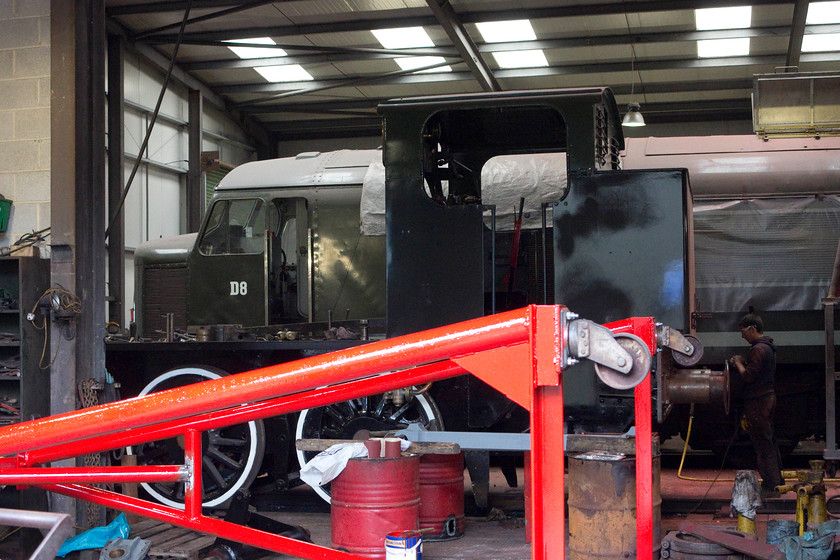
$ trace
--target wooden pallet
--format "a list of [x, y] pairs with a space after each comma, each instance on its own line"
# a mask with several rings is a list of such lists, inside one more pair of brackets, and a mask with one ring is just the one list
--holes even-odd
[[130, 538], [139, 537], [152, 542], [151, 547], [147, 554], [150, 559], [175, 559], [198, 560], [199, 553], [213, 545], [216, 537], [174, 526], [154, 520], [145, 519], [133, 524], [131, 528]]

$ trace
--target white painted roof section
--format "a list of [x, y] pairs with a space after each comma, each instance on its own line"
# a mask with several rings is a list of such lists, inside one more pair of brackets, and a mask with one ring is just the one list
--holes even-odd
[[246, 189], [348, 185], [352, 184], [361, 185], [371, 163], [382, 161], [382, 150], [341, 150], [330, 152], [307, 152], [294, 157], [280, 158], [246, 163], [237, 167], [224, 177], [217, 187], [215, 191]]

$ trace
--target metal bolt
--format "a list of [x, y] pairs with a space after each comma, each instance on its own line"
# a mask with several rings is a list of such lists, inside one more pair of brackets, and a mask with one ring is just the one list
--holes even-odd
[[684, 353], [688, 354], [689, 353], [691, 352], [691, 347], [689, 346], [685, 346], [684, 349]]
[[579, 315], [576, 313], [569, 311], [568, 311], [566, 315], [567, 319], [571, 321], [579, 318]]
[[620, 367], [624, 367], [626, 363], [626, 361], [623, 357], [619, 357], [617, 361], [618, 366]]
[[572, 366], [580, 362], [576, 359], [572, 357], [568, 357], [570, 358], [567, 358], [566, 363], [567, 367]]

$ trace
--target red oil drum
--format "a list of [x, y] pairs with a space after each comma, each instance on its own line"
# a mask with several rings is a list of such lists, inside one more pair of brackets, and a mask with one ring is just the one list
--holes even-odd
[[461, 537], [464, 531], [464, 458], [462, 454], [423, 454], [420, 459], [420, 501], [419, 524], [421, 529], [432, 529], [422, 537], [427, 541], [444, 540]]
[[386, 554], [385, 547], [385, 537], [390, 532], [418, 529], [418, 521], [420, 498], [419, 489], [419, 456], [412, 455], [403, 457], [375, 459], [365, 458], [351, 459], [340, 475], [331, 482], [331, 539], [333, 548], [344, 549], [351, 553], [374, 559], [384, 559]]

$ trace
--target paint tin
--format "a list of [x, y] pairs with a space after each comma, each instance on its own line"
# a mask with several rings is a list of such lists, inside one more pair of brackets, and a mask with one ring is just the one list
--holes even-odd
[[385, 540], [386, 560], [422, 560], [422, 534], [416, 530], [408, 530], [392, 532], [387, 534]]

